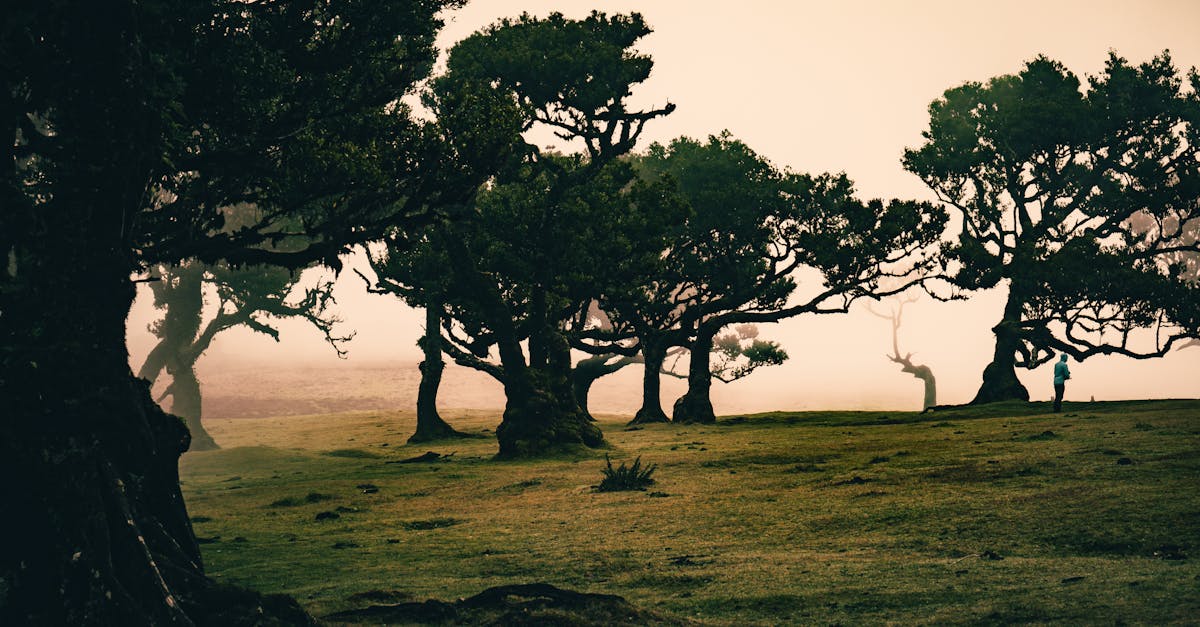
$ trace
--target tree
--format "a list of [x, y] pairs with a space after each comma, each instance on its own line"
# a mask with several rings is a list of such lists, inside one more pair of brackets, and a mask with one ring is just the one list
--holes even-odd
[[759, 331], [756, 325], [750, 324], [735, 325], [733, 332], [718, 335], [712, 343], [718, 361], [711, 364], [710, 371], [713, 377], [725, 383], [730, 383], [747, 376], [760, 367], [782, 364], [789, 356], [777, 342], [758, 339]]
[[[1197, 250], [1196, 240], [1185, 237], [1200, 212], [1200, 118], [1195, 71], [1184, 81], [1166, 53], [1136, 67], [1112, 53], [1102, 73], [1089, 78], [1086, 91], [1078, 78], [1059, 63], [1041, 56], [1027, 63], [1020, 73], [952, 88], [930, 105], [930, 125], [923, 146], [905, 151], [905, 168], [918, 175], [961, 220], [960, 240], [946, 252], [955, 285], [973, 291], [1007, 283], [1008, 295], [1001, 319], [994, 328], [995, 350], [973, 404], [1030, 397], [1016, 376], [1015, 367], [1035, 368], [1062, 350], [1079, 359], [1102, 354], [1118, 354], [1141, 359], [1163, 355], [1175, 345], [1200, 332], [1200, 305], [1196, 284], [1188, 282], [1176, 255]], [[1134, 228], [1138, 222], [1153, 228]]]
[[392, 241], [392, 248], [380, 247], [368, 250], [368, 261], [375, 275], [374, 280], [359, 273], [372, 293], [390, 294], [403, 299], [410, 306], [424, 310], [426, 319], [423, 335], [417, 342], [424, 356], [418, 367], [421, 374], [416, 409], [416, 430], [407, 442], [413, 443], [468, 436], [456, 430], [441, 417], [437, 410], [437, 397], [444, 368], [442, 328], [450, 283], [446, 274], [448, 264], [442, 247], [437, 243], [438, 229], [427, 229], [414, 243]]
[[[0, 120], [4, 135], [0, 181], [0, 391], [0, 471], [21, 480], [5, 482], [6, 541], [0, 549], [0, 624], [235, 624], [242, 621], [309, 622], [295, 601], [217, 585], [207, 578], [178, 484], [177, 461], [190, 442], [186, 428], [155, 406], [145, 382], [132, 375], [124, 342], [125, 321], [134, 296], [132, 277], [157, 264], [196, 258], [208, 263], [273, 263], [297, 269], [318, 260], [333, 264], [348, 245], [378, 237], [386, 227], [405, 228], [427, 222], [448, 195], [470, 195], [481, 180], [446, 164], [462, 164], [436, 129], [415, 120], [398, 99], [415, 89], [433, 65], [438, 12], [452, 2], [392, 3], [252, 3], [213, 1], [146, 0], [102, 3], [21, 3], [0, 17]], [[224, 210], [243, 202], [255, 204], [258, 218], [244, 228], [223, 232]], [[284, 253], [270, 245], [297, 234], [308, 242]]]
[[[1135, 234], [1152, 237], [1164, 231], [1174, 232], [1178, 229], [1178, 242], [1186, 246], [1196, 246], [1200, 239], [1200, 219], [1194, 219], [1180, 226], [1169, 219], [1165, 225], [1160, 226], [1152, 215], [1140, 212], [1131, 217], [1130, 224]], [[1200, 285], [1200, 252], [1186, 249], [1162, 255], [1164, 262], [1176, 264], [1179, 269], [1178, 275], [1193, 287]], [[1200, 338], [1191, 338], [1179, 344], [1179, 349], [1200, 346]]]
[[[208, 266], [192, 261], [171, 266], [159, 265], [156, 269], [158, 280], [150, 282], [156, 308], [164, 311], [163, 317], [149, 327], [160, 340], [148, 354], [136, 376], [153, 384], [164, 370], [172, 379], [158, 399], [160, 403], [169, 395], [172, 399], [171, 413], [183, 419], [191, 435], [190, 451], [208, 450], [220, 448], [203, 427], [201, 387], [194, 366], [218, 334], [232, 328], [244, 326], [279, 341], [279, 332], [271, 323], [271, 318], [301, 318], [313, 325], [340, 356], [344, 355], [341, 345], [353, 336], [334, 336], [333, 327], [339, 320], [327, 310], [332, 301], [333, 281], [320, 280], [313, 287], [303, 289], [299, 300], [289, 298], [296, 289], [299, 275], [286, 269], [262, 265], [234, 268], [221, 264]], [[214, 288], [217, 299], [216, 309], [201, 330], [205, 301], [205, 285]]]
[[877, 311], [868, 304], [867, 309], [871, 314], [889, 321], [892, 329], [892, 337], [893, 351], [888, 357], [892, 362], [901, 365], [901, 372], [910, 374], [924, 383], [924, 391], [922, 409], [926, 410], [937, 405], [936, 380], [930, 367], [922, 364], [914, 364], [912, 360], [913, 353], [909, 352], [902, 357], [899, 349], [898, 332], [902, 323], [904, 306], [917, 301], [916, 295], [896, 295], [891, 300], [894, 306], [886, 315]]
[[[595, 420], [590, 413], [588, 401], [592, 385], [601, 378], [615, 373], [632, 364], [645, 362], [636, 345], [621, 346], [622, 341], [634, 339], [631, 335], [618, 333], [610, 316], [600, 308], [599, 300], [593, 300], [580, 309], [571, 327], [577, 332], [571, 334], [571, 346], [589, 352], [588, 356], [576, 361], [571, 371], [571, 380], [575, 398], [580, 408], [589, 420]], [[613, 269], [630, 267], [624, 260], [614, 260], [606, 267]], [[622, 352], [605, 352], [604, 348], [619, 346]], [[629, 277], [619, 277], [617, 281], [626, 281]], [[598, 341], [600, 337], [606, 338], [606, 342]], [[643, 230], [642, 235], [650, 235]]]
[[[858, 201], [846, 175], [808, 175], [781, 171], [741, 142], [724, 133], [701, 142], [686, 137], [652, 147], [640, 165], [645, 176], [675, 182], [690, 211], [663, 255], [668, 273], [631, 295], [623, 294], [607, 307], [621, 315], [626, 322], [653, 330], [655, 341], [689, 346], [688, 391], [674, 404], [674, 422], [714, 422], [710, 395], [714, 342], [724, 328], [736, 325], [771, 322], [806, 313], [841, 313], [859, 296], [896, 293], [878, 286], [881, 280], [908, 277], [915, 270], [925, 270], [933, 257], [924, 252], [936, 242], [945, 224], [945, 214], [927, 203], [906, 201]], [[777, 346], [751, 344], [747, 348], [759, 363], [778, 363], [784, 355]], [[797, 295], [796, 272], [816, 272], [821, 279]], [[643, 341], [648, 378], [658, 376], [651, 363], [657, 356], [646, 352], [652, 342]], [[658, 403], [647, 388], [645, 403]], [[913, 278], [903, 283], [904, 288], [921, 279]]]
[[[485, 371], [503, 382], [506, 398], [504, 417], [497, 433], [502, 458], [535, 455], [564, 447], [601, 445], [603, 436], [577, 404], [570, 380], [571, 356], [564, 323], [584, 304], [596, 298], [606, 261], [629, 258], [628, 249], [647, 216], [633, 200], [645, 186], [634, 186], [629, 166], [616, 160], [634, 146], [646, 122], [670, 112], [674, 106], [631, 112], [625, 103], [633, 86], [649, 77], [651, 60], [631, 50], [634, 43], [650, 32], [639, 14], [608, 16], [595, 12], [585, 20], [569, 20], [556, 13], [544, 19], [527, 16], [501, 22], [459, 42], [448, 59], [447, 83], [467, 86], [504, 99], [521, 115], [523, 130], [539, 125], [552, 128], [562, 139], [582, 143], [582, 154], [549, 154], [522, 142], [522, 158], [496, 177], [475, 202], [467, 219], [443, 225], [441, 239], [455, 287], [448, 293], [444, 349], [460, 362]], [[494, 348], [500, 364], [485, 360]]]
[[594, 420], [590, 414], [588, 399], [592, 385], [601, 378], [614, 373], [629, 365], [643, 362], [640, 355], [630, 356], [613, 353], [605, 353], [597, 355], [590, 355], [576, 362], [571, 372], [571, 380], [574, 396], [581, 410], [589, 420]]
[[[574, 445], [599, 446], [603, 437], [579, 404], [572, 379], [571, 336], [585, 328], [576, 323], [580, 311], [623, 274], [619, 267], [638, 257], [629, 247], [657, 229], [645, 226], [657, 218], [636, 201], [640, 188], [627, 164], [614, 162], [583, 180], [564, 181], [560, 173], [541, 174], [498, 184], [479, 197], [479, 214], [452, 227], [454, 244], [467, 255], [451, 255], [456, 286], [447, 302], [449, 314], [443, 326], [446, 350], [459, 363], [488, 372], [505, 386], [506, 398], [505, 418], [497, 432], [501, 457], [532, 455]], [[589, 166], [579, 158], [559, 161], [564, 171], [577, 172]], [[495, 348], [499, 364], [487, 359]], [[611, 345], [596, 350], [602, 354], [616, 349]]]

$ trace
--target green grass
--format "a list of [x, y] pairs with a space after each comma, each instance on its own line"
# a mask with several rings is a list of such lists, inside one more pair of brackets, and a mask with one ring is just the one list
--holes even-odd
[[[1048, 404], [1012, 404], [931, 412], [805, 412], [729, 417], [712, 426], [653, 425], [627, 432], [622, 417], [600, 417], [611, 449], [544, 461], [496, 462], [494, 438], [403, 446], [415, 423], [411, 412], [372, 412], [279, 419], [211, 421], [209, 429], [226, 450], [186, 454], [181, 463], [184, 490], [209, 573], [220, 580], [293, 595], [316, 615], [369, 605], [372, 598], [453, 600], [495, 585], [541, 581], [582, 591], [616, 594], [660, 614], [715, 624], [844, 623], [1189, 623], [1200, 614], [1200, 400], [1068, 404], [1064, 414], [1047, 414]], [[656, 463], [654, 492], [596, 492], [607, 452], [615, 462]], [[496, 412], [446, 412], [454, 426], [476, 433], [496, 428]], [[455, 454], [447, 460], [416, 464], [388, 464], [429, 450]]]

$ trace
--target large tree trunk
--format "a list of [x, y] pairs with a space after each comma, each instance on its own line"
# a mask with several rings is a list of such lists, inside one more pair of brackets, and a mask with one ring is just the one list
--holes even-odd
[[513, 458], [534, 456], [572, 449], [578, 446], [598, 447], [603, 444], [603, 433], [588, 418], [577, 403], [570, 377], [570, 349], [565, 339], [558, 333], [548, 332], [542, 336], [546, 341], [546, 368], [525, 368], [523, 359], [518, 363], [512, 361], [512, 349], [501, 351], [502, 361], [506, 352], [510, 354], [509, 361], [504, 361], [506, 406], [502, 422], [497, 429], [500, 458]]
[[670, 422], [661, 405], [661, 371], [663, 362], [666, 356], [666, 348], [657, 342], [652, 340], [643, 344], [644, 367], [642, 405], [636, 413], [630, 424], [663, 423]]
[[679, 423], [712, 423], [716, 421], [710, 398], [711, 382], [710, 358], [715, 330], [708, 330], [701, 328], [690, 349], [689, 357], [688, 390], [674, 404], [672, 420]]
[[538, 341], [543, 343], [537, 353], [545, 355], [546, 368], [531, 368], [522, 350], [511, 312], [505, 304], [491, 278], [479, 271], [472, 261], [473, 257], [463, 241], [452, 234], [446, 240], [452, 268], [477, 295], [480, 309], [492, 328], [504, 373], [506, 406], [502, 421], [497, 430], [500, 459], [534, 456], [580, 446], [598, 447], [604, 443], [603, 434], [587, 417], [576, 402], [570, 380], [570, 347], [561, 334], [552, 330], [539, 330]]
[[985, 368], [981, 387], [970, 404], [977, 404], [1011, 400], [1029, 401], [1029, 393], [1017, 377], [1015, 370], [1015, 356], [1020, 344], [1018, 328], [1021, 320], [1023, 299], [1015, 281], [1010, 287], [1003, 318], [993, 329], [996, 339], [993, 361]]
[[[223, 589], [204, 576], [201, 558], [179, 488], [177, 461], [190, 442], [181, 420], [163, 413], [153, 401], [146, 383], [132, 375], [125, 346], [125, 320], [135, 293], [129, 279], [131, 267], [111, 238], [103, 239], [90, 220], [58, 220], [53, 231], [29, 230], [39, 236], [13, 246], [0, 288], [0, 393], [6, 408], [0, 415], [0, 471], [5, 478], [3, 491], [5, 539], [0, 548], [0, 625], [103, 625], [232, 624], [255, 615], [302, 623], [308, 618], [294, 601], [270, 600], [251, 593]], [[106, 225], [101, 212], [86, 205], [87, 198], [75, 201], [89, 210], [72, 212]]]
[[639, 360], [637, 356], [624, 356], [612, 353], [594, 355], [579, 361], [571, 371], [571, 381], [575, 399], [580, 408], [590, 421], [596, 421], [589, 412], [588, 397], [593, 383], [600, 378], [616, 372], [630, 364], [635, 363]]
[[416, 432], [408, 439], [408, 443], [419, 443], [455, 437], [467, 437], [462, 433], [457, 431], [441, 418], [437, 409], [437, 396], [445, 364], [442, 356], [441, 337], [441, 303], [431, 302], [426, 305], [426, 321], [425, 332], [420, 342], [424, 357], [419, 367], [421, 374], [417, 401]]
[[[596, 421], [589, 411], [588, 399], [592, 385], [602, 375], [600, 371], [584, 365], [589, 360], [584, 360], [573, 369], [571, 379], [573, 392], [576, 402], [589, 421]], [[603, 356], [595, 356], [588, 359], [599, 359], [603, 360]]]

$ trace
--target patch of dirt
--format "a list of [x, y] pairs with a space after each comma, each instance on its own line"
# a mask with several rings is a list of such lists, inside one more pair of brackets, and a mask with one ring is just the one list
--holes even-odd
[[575, 592], [544, 583], [532, 583], [493, 587], [471, 597], [453, 602], [434, 600], [370, 606], [365, 608], [340, 612], [323, 617], [328, 621], [385, 624], [507, 625], [516, 626], [551, 625], [605, 626], [610, 625], [683, 625], [692, 624], [636, 608], [621, 597], [613, 595]]
[[398, 524], [403, 528], [410, 531], [421, 530], [429, 530], [448, 527], [463, 523], [463, 520], [452, 518], [436, 518], [427, 520], [400, 521]]

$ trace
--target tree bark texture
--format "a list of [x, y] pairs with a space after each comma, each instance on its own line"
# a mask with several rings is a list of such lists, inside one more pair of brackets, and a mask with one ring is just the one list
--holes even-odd
[[473, 257], [462, 239], [451, 236], [446, 239], [451, 267], [477, 296], [481, 315], [485, 316], [493, 331], [503, 371], [506, 406], [502, 421], [496, 430], [499, 447], [498, 458], [530, 457], [580, 445], [596, 448], [604, 443], [603, 434], [587, 417], [576, 402], [570, 379], [570, 348], [562, 334], [553, 330], [539, 330], [535, 335], [543, 345], [537, 352], [545, 355], [545, 367], [533, 368], [526, 360], [512, 316], [493, 282], [470, 261]]
[[661, 406], [661, 371], [663, 362], [666, 356], [666, 348], [657, 342], [649, 341], [643, 345], [644, 368], [643, 381], [643, 403], [629, 424], [665, 423], [670, 421]]
[[1011, 285], [1002, 320], [993, 329], [996, 339], [993, 359], [984, 370], [981, 387], [970, 404], [978, 404], [1012, 400], [1029, 401], [1029, 393], [1017, 377], [1015, 369], [1015, 356], [1020, 344], [1018, 329], [1021, 318], [1023, 303], [1020, 292], [1015, 284]]
[[678, 423], [712, 423], [716, 421], [710, 398], [712, 376], [710, 368], [710, 360], [715, 330], [701, 328], [690, 348], [688, 379], [688, 389], [674, 404], [672, 420]]
[[442, 419], [437, 409], [437, 396], [445, 367], [441, 344], [441, 303], [431, 302], [426, 305], [426, 320], [425, 333], [420, 342], [424, 358], [419, 367], [421, 374], [417, 401], [415, 433], [408, 439], [408, 443], [419, 443], [454, 437], [462, 437], [466, 435], [457, 431]]
[[577, 367], [572, 373], [572, 384], [573, 394], [578, 405], [589, 421], [595, 421], [595, 419], [590, 413], [588, 405], [588, 398], [590, 394], [590, 389], [599, 376], [596, 372]]
[[[0, 625], [150, 625], [231, 624], [256, 614], [302, 624], [310, 620], [294, 601], [221, 587], [207, 578], [179, 487], [177, 461], [189, 445], [189, 435], [181, 420], [166, 414], [152, 400], [147, 382], [133, 377], [125, 347], [125, 321], [134, 296], [130, 263], [109, 240], [98, 237], [89, 220], [57, 224], [53, 236], [32, 238], [12, 248], [9, 267], [0, 284], [0, 396], [7, 404], [0, 418], [0, 472], [10, 480], [3, 482], [5, 540], [0, 547]], [[88, 210], [74, 215], [105, 215]]]
[[542, 336], [546, 339], [546, 366], [542, 368], [519, 367], [510, 369], [510, 363], [504, 363], [506, 378], [505, 384], [506, 406], [502, 421], [497, 430], [500, 458], [515, 458], [535, 456], [580, 446], [597, 447], [603, 444], [603, 434], [581, 409], [575, 397], [570, 375], [570, 349], [565, 339], [558, 333], [549, 332]]

